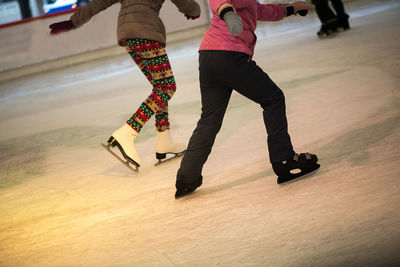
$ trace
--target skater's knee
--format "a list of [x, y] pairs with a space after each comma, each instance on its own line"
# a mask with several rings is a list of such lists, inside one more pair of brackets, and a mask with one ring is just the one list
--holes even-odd
[[162, 94], [167, 96], [167, 98], [171, 98], [176, 91], [176, 84], [174, 80], [169, 80], [167, 81], [154, 83], [153, 86], [153, 92], [157, 94]]
[[155, 87], [152, 94], [155, 101], [160, 104], [161, 103], [163, 105], [169, 101], [171, 99], [175, 92], [175, 87], [167, 87], [169, 88], [161, 87]]
[[263, 107], [268, 106], [274, 104], [284, 104], [285, 102], [285, 97], [281, 89], [277, 88], [270, 96], [260, 99], [259, 104]]
[[198, 121], [198, 123], [196, 129], [195, 129], [193, 134], [197, 136], [201, 136], [205, 144], [209, 142], [209, 140], [213, 140], [215, 137], [219, 132], [222, 126], [222, 121], [217, 121], [212, 119], [202, 118]]

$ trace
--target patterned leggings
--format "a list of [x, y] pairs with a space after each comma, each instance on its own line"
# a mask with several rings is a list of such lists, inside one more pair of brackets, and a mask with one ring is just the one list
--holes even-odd
[[130, 39], [122, 42], [123, 45], [132, 58], [149, 81], [152, 84], [153, 88], [152, 92], [127, 122], [133, 129], [139, 132], [144, 125], [155, 112], [155, 125], [157, 131], [161, 132], [169, 128], [168, 111], [168, 102], [176, 91], [176, 84], [166, 51], [164, 44], [155, 41], [143, 39]]

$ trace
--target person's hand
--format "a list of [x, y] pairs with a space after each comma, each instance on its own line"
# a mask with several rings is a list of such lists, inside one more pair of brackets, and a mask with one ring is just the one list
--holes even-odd
[[189, 20], [194, 20], [200, 17], [201, 16], [193, 16], [185, 15], [185, 17]]
[[57, 34], [68, 31], [75, 28], [71, 20], [66, 20], [68, 21], [64, 21], [52, 24], [49, 27], [51, 30], [50, 34], [55, 35], [53, 34]]
[[301, 16], [305, 16], [311, 8], [311, 6], [307, 3], [302, 1], [298, 1], [291, 4], [294, 8], [294, 14], [300, 14]]
[[224, 14], [223, 19], [225, 22], [227, 26], [230, 33], [234, 36], [238, 35], [242, 32], [243, 28], [242, 22], [240, 17], [233, 11], [229, 11]]

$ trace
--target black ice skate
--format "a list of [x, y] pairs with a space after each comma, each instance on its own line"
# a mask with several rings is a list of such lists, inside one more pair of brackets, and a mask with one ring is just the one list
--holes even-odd
[[[107, 142], [107, 145], [106, 145], [102, 143], [101, 145], [111, 154], [117, 159], [124, 165], [131, 170], [135, 172], [138, 172], [140, 165], [129, 157], [130, 156], [127, 156], [123, 148], [122, 147], [115, 138], [111, 136]], [[124, 160], [111, 150], [112, 147], [117, 147], [124, 158], [126, 160]]]
[[344, 15], [339, 17], [339, 27], [343, 29], [343, 30], [347, 30], [350, 29], [349, 19], [349, 15], [348, 14], [344, 14]]
[[175, 198], [178, 199], [186, 196], [194, 192], [202, 183], [202, 175], [199, 180], [195, 183], [187, 183], [176, 180], [176, 189]]
[[278, 177], [277, 182], [279, 184], [283, 184], [295, 181], [304, 178], [319, 169], [320, 165], [317, 163], [318, 159], [316, 155], [307, 153], [301, 153], [300, 155], [296, 153], [293, 158], [286, 161], [280, 162], [272, 163], [273, 170]]
[[317, 36], [321, 39], [328, 37], [332, 37], [333, 36], [337, 33], [338, 29], [338, 24], [339, 22], [337, 18], [336, 18], [322, 24], [320, 29], [317, 33]]

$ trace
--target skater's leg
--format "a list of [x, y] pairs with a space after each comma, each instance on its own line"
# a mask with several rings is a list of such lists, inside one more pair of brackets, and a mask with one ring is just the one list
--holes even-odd
[[315, 10], [320, 21], [322, 23], [326, 22], [326, 11], [328, 7], [328, 0], [313, 0], [312, 3], [314, 4], [315, 8]]
[[317, 34], [320, 37], [328, 36], [332, 33], [337, 31], [338, 21], [338, 19], [331, 9], [328, 4], [328, 0], [313, 0], [313, 4], [315, 5], [315, 9], [318, 16], [321, 22], [321, 28]]
[[166, 54], [164, 45], [154, 41], [139, 39], [132, 39], [123, 41], [124, 46], [135, 62], [146, 77], [153, 85], [153, 93], [141, 104], [139, 108], [124, 125], [113, 133], [108, 142], [108, 146], [117, 146], [125, 159], [138, 167], [142, 163], [134, 147], [134, 141], [144, 125], [150, 118], [153, 114], [164, 107], [175, 91], [175, 80], [169, 66], [168, 58]]
[[201, 175], [202, 168], [210, 153], [217, 134], [221, 127], [223, 119], [230, 97], [232, 90], [228, 88], [208, 87], [201, 85], [202, 111], [201, 117], [198, 122], [196, 127], [191, 137], [186, 151], [181, 163], [180, 174], [185, 177], [184, 181], [189, 183], [194, 181], [200, 177]]
[[191, 185], [195, 188], [201, 184], [201, 172], [213, 145], [216, 135], [220, 129], [225, 112], [232, 92], [232, 88], [261, 105], [264, 110], [264, 116], [267, 132], [272, 136], [268, 138], [268, 144], [271, 160], [280, 161], [291, 157], [294, 153], [287, 129], [284, 100], [282, 92], [269, 78], [246, 54], [233, 52], [219, 51], [201, 51], [199, 59], [200, 81], [202, 100], [202, 114], [197, 126], [190, 140], [179, 170], [177, 176], [177, 190], [180, 184]]
[[157, 132], [162, 132], [170, 129], [170, 124], [168, 116], [168, 103], [169, 102], [165, 103], [164, 107], [158, 110], [155, 114], [155, 125]]
[[180, 156], [185, 152], [186, 148], [186, 144], [184, 143], [175, 142], [171, 134], [169, 121], [168, 120], [168, 102], [164, 107], [157, 111], [155, 115], [156, 121], [157, 138], [156, 145], [156, 157], [158, 160], [157, 164], [162, 162], [165, 158], [166, 159], [168, 154], [172, 155], [173, 157]]
[[328, 1], [329, 0], [314, 0], [313, 2], [315, 6], [316, 12], [321, 22], [324, 23], [328, 22], [330, 20], [334, 19], [336, 16], [333, 12], [329, 6]]
[[[139, 156], [135, 149], [134, 142], [138, 135], [140, 130], [144, 123], [141, 120], [131, 119], [117, 130], [113, 132], [107, 143], [109, 143], [105, 147], [115, 156], [119, 158], [115, 153], [110, 150], [110, 147], [116, 147], [120, 150], [121, 154], [126, 161], [126, 166], [130, 163], [136, 166], [136, 170], [141, 165], [141, 161]], [[141, 46], [143, 46], [144, 40], [136, 39], [131, 40], [124, 40], [123, 44], [125, 48], [139, 68], [150, 82], [152, 83], [152, 77], [143, 59], [139, 53]], [[135, 118], [139, 116], [136, 113]], [[123, 161], [120, 157], [120, 161], [124, 162]], [[140, 114], [142, 112], [136, 112]]]
[[345, 11], [344, 6], [342, 2], [342, 0], [330, 0], [335, 11], [337, 16], [339, 16], [337, 17], [343, 16], [345, 15]]
[[176, 85], [172, 70], [171, 69], [164, 45], [158, 42], [139, 39], [135, 39], [133, 40], [127, 40], [131, 43], [132, 50], [136, 56], [135, 62], [137, 62], [139, 67], [152, 84], [153, 88], [152, 92], [146, 100], [141, 104], [139, 108], [132, 116], [127, 123], [138, 132], [139, 132], [146, 122], [150, 119], [152, 115], [160, 110], [163, 110], [165, 120], [162, 122], [165, 126], [159, 125], [159, 130], [169, 128], [167, 112], [164, 108], [176, 90]]
[[345, 13], [345, 9], [342, 0], [331, 0], [332, 5], [335, 10], [337, 16], [339, 20], [339, 25], [345, 30], [349, 29], [350, 27], [348, 20], [349, 16], [349, 15]]
[[282, 91], [258, 65], [245, 54], [239, 54], [235, 56], [231, 55], [226, 57], [225, 61], [232, 67], [229, 73], [223, 74], [227, 85], [246, 97], [257, 103], [262, 107], [264, 122], [268, 136], [268, 144], [269, 154], [271, 162], [285, 160], [293, 155], [294, 153], [288, 130], [286, 114], [285, 99]]
[[[167, 86], [174, 87], [175, 85], [174, 83], [170, 84], [166, 84], [162, 81], [155, 85], [154, 86], [155, 81], [149, 69], [148, 63], [152, 65], [151, 68], [155, 69], [154, 62], [146, 62], [141, 55], [141, 53], [144, 49], [142, 48], [143, 44], [143, 39], [141, 43], [136, 39], [132, 40], [128, 40], [131, 42], [131, 46], [125, 46], [134, 61], [153, 87], [153, 92], [158, 87], [162, 89]], [[169, 128], [168, 111], [168, 103], [166, 102], [163, 108], [161, 108], [155, 112], [155, 121], [156, 121], [155, 125], [158, 132], [161, 132]], [[157, 67], [161, 63], [169, 65], [169, 61], [166, 54], [162, 58], [155, 62]], [[145, 40], [145, 44], [151, 44], [150, 41]]]
[[154, 78], [153, 85], [153, 93], [156, 93], [158, 95], [165, 95], [168, 97], [163, 99], [167, 100], [164, 106], [159, 108], [155, 113], [155, 127], [158, 132], [162, 132], [170, 128], [170, 124], [168, 116], [168, 102], [175, 92], [176, 90], [176, 84], [171, 66], [164, 46], [158, 53], [157, 58], [153, 58], [146, 61], [149, 70]]
[[317, 156], [308, 153], [296, 154], [293, 150], [288, 131], [285, 107], [285, 99], [282, 91], [254, 61], [250, 60], [248, 56], [241, 54], [237, 55], [230, 53], [223, 61], [232, 68], [227, 72], [219, 73], [219, 77], [224, 80], [226, 84], [248, 98], [259, 104], [263, 109], [263, 114], [265, 126], [268, 134], [268, 144], [270, 159], [274, 170], [278, 177], [278, 183], [286, 182], [301, 177], [319, 168]]
[[[208, 75], [207, 70], [216, 61], [210, 60], [201, 53], [199, 58], [200, 66], [200, 82], [201, 92], [202, 114], [192, 135], [178, 171], [176, 185], [177, 191], [175, 196], [180, 197], [192, 192], [202, 184], [202, 168], [210, 153], [217, 134], [221, 127], [223, 119], [232, 91], [232, 89], [219, 83], [218, 78], [218, 73]], [[218, 61], [218, 57], [213, 59]]]
[[131, 41], [130, 53], [136, 63], [153, 86], [152, 94], [143, 102], [139, 109], [131, 118], [127, 123], [134, 127], [138, 132], [153, 114], [155, 114], [155, 126], [157, 131], [156, 154], [156, 158], [160, 161], [166, 158], [166, 154], [172, 154], [179, 157], [185, 150], [186, 146], [183, 144], [175, 142], [171, 136], [170, 131], [170, 123], [168, 117], [168, 102], [176, 91], [176, 84], [171, 66], [164, 45], [158, 42], [147, 40], [135, 39]]
[[210, 153], [217, 134], [221, 127], [223, 119], [232, 91], [232, 89], [225, 87], [209, 87], [206, 85], [201, 85], [202, 107], [202, 114], [190, 139], [177, 174], [176, 186], [177, 190], [175, 197], [180, 197], [192, 192], [202, 184], [202, 168]]
[[[186, 146], [183, 144], [175, 142], [172, 137], [170, 131], [170, 124], [168, 116], [168, 102], [172, 97], [176, 90], [176, 84], [172, 69], [165, 49], [165, 46], [157, 42], [152, 42], [150, 48], [146, 47], [146, 51], [138, 51], [145, 63], [146, 68], [151, 75], [153, 87], [152, 93], [146, 101], [146, 104], [151, 107], [153, 112], [155, 115], [155, 126], [157, 131], [156, 154], [156, 158], [160, 161], [166, 158], [167, 153], [177, 156], [181, 155], [185, 150]], [[150, 117], [153, 114], [149, 113]]]
[[143, 46], [149, 42], [148, 40], [138, 39], [130, 39], [132, 40], [127, 40], [123, 41], [123, 44], [128, 53], [150, 83], [152, 86], [153, 84], [153, 78], [147, 67], [145, 62], [139, 52], [143, 50]]

